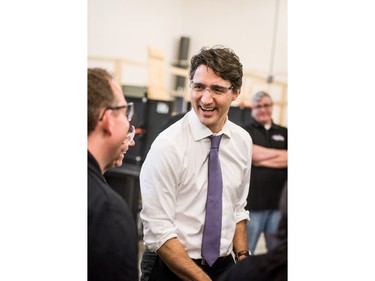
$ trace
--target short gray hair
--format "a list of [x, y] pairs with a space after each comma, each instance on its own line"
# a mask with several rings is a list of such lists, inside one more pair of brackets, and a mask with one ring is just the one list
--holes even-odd
[[258, 92], [254, 95], [252, 99], [252, 103], [256, 102], [260, 100], [264, 97], [266, 97], [270, 98], [271, 102], [272, 100], [271, 96], [266, 92], [264, 91], [260, 91]]

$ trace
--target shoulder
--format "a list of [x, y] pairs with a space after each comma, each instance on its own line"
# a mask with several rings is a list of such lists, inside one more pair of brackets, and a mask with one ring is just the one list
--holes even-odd
[[189, 138], [187, 138], [190, 134], [189, 124], [187, 120], [186, 116], [184, 116], [161, 132], [155, 139], [152, 144], [151, 149], [156, 149], [154, 148], [163, 149], [167, 148], [172, 149], [175, 147], [181, 148], [181, 143], [185, 142]]
[[233, 121], [228, 120], [228, 125], [230, 132], [231, 136], [233, 136], [235, 140], [239, 141], [243, 141], [247, 143], [252, 142], [252, 141], [251, 137], [248, 131], [242, 127], [232, 122]]
[[244, 123], [243, 127], [246, 131], [251, 132], [255, 130], [264, 130], [264, 127], [255, 120], [254, 118], [250, 117], [250, 119], [245, 123]]
[[172, 167], [176, 168], [177, 165], [181, 164], [181, 160], [187, 152], [189, 147], [189, 143], [192, 139], [188, 123], [186, 117], [184, 117], [173, 124], [159, 134], [152, 143], [150, 148], [144, 161], [142, 165], [140, 175], [142, 179], [145, 173], [149, 174], [150, 171], [160, 171]]
[[287, 132], [287, 127], [285, 127], [281, 125], [273, 123], [272, 126], [272, 128], [278, 130]]
[[178, 114], [177, 114], [173, 116], [171, 116], [162, 123], [161, 127], [161, 131], [163, 131], [178, 121], [186, 115], [186, 113], [180, 113]]
[[127, 217], [131, 216], [130, 212], [126, 203], [124, 199], [105, 182], [97, 181], [96, 180], [92, 181], [89, 180], [88, 187], [88, 205], [89, 215], [97, 216], [101, 216], [103, 213], [114, 218], [119, 215]]

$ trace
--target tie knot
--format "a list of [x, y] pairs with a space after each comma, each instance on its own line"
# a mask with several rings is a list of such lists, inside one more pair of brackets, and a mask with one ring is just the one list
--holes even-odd
[[217, 148], [219, 147], [222, 136], [223, 135], [218, 135], [214, 136], [212, 135], [210, 136], [211, 142], [211, 149]]

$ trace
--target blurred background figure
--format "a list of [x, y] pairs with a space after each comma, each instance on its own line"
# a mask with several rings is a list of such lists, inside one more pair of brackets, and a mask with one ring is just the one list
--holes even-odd
[[273, 103], [270, 95], [264, 91], [260, 91], [255, 94], [252, 100], [252, 108], [250, 120], [243, 128], [248, 131], [253, 141], [253, 149], [250, 188], [247, 200], [247, 208], [250, 212], [250, 221], [247, 225], [247, 235], [249, 243], [249, 248], [253, 255], [262, 232], [264, 234], [267, 250], [271, 249], [276, 245], [276, 241], [274, 237], [280, 217], [280, 213], [278, 209], [281, 193], [287, 179], [287, 128], [274, 123], [272, 119]]

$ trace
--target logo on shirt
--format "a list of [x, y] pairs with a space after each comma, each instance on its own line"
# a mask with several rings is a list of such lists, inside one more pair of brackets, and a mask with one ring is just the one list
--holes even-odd
[[285, 141], [285, 140], [284, 136], [280, 135], [273, 135], [272, 138], [273, 140], [278, 141]]

